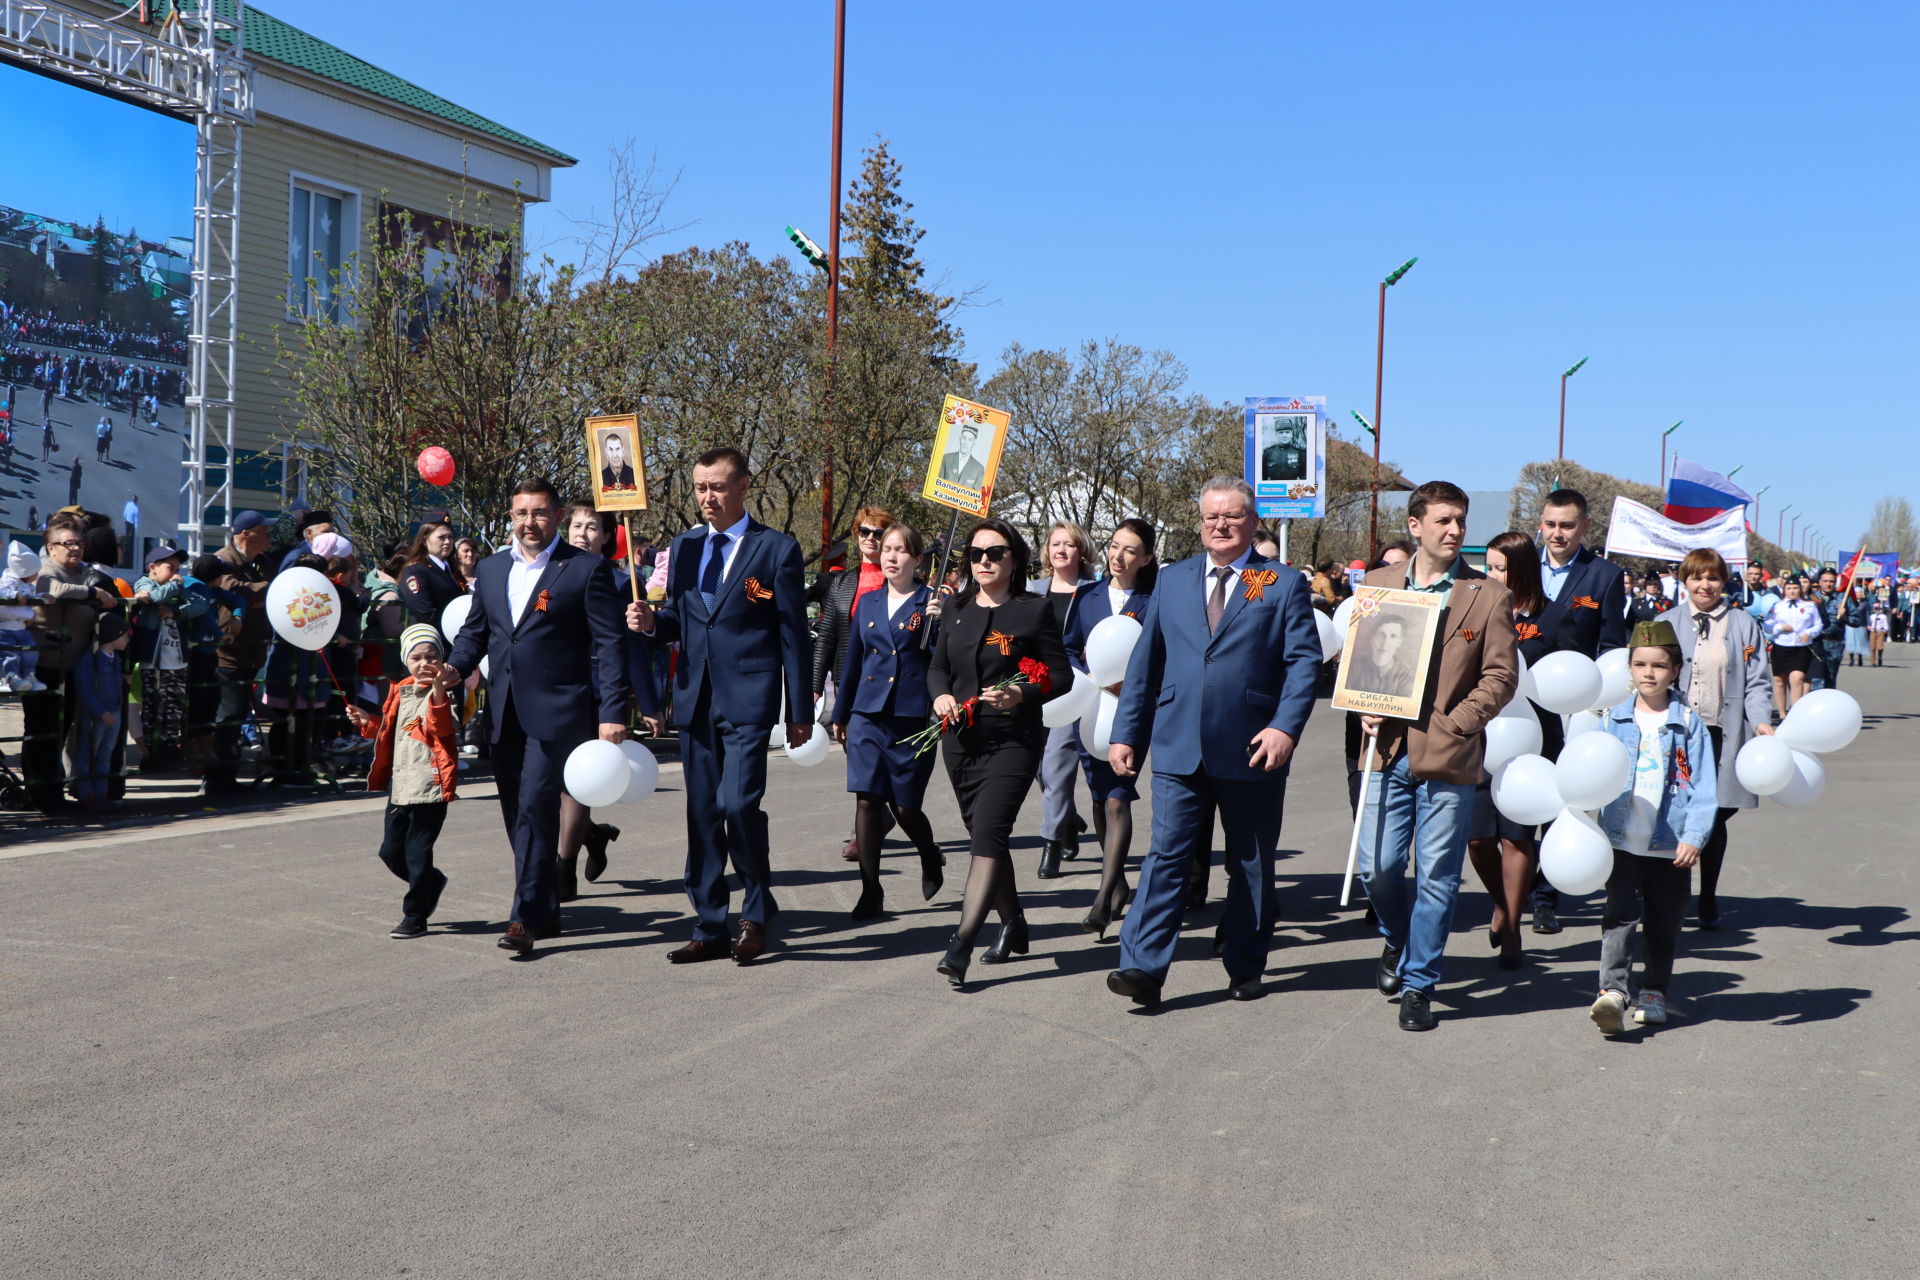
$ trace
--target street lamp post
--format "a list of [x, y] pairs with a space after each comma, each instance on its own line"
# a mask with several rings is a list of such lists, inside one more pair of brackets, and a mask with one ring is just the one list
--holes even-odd
[[[1661, 446], [1660, 483], [1663, 493], [1666, 485], [1666, 472], [1667, 438], [1682, 425], [1684, 420], [1676, 422], [1662, 433]], [[1564, 423], [1564, 378], [1563, 381], [1563, 398], [1562, 415]]]
[[1771, 488], [1771, 484], [1764, 487], [1755, 493], [1753, 503], [1754, 513], [1754, 521], [1756, 525], [1761, 518], [1761, 513], [1759, 500], [1761, 496]]
[[835, 389], [838, 295], [840, 284], [841, 242], [842, 110], [843, 106], [846, 0], [836, 0], [835, 13], [831, 156], [830, 167], [831, 195], [829, 220], [827, 325], [826, 342], [827, 365], [823, 415], [827, 438], [823, 464], [821, 497], [822, 515], [821, 568], [827, 567], [827, 552], [833, 541], [833, 458], [831, 429]]
[[1588, 357], [1583, 357], [1561, 375], [1560, 384], [1559, 437], [1557, 459], [1563, 462], [1564, 458], [1566, 395], [1566, 381], [1581, 369], [1588, 362]]
[[1792, 505], [1788, 504], [1777, 514], [1776, 525], [1776, 543], [1784, 547], [1786, 542], [1785, 535], [1785, 518], [1793, 510]]
[[1384, 338], [1387, 290], [1396, 283], [1419, 261], [1414, 256], [1384, 278], [1380, 284], [1376, 357], [1376, 390], [1373, 423], [1367, 427], [1373, 438], [1373, 464], [1370, 488], [1369, 563], [1378, 554], [1378, 499], [1381, 457], [1378, 425], [1381, 421], [1384, 362]]

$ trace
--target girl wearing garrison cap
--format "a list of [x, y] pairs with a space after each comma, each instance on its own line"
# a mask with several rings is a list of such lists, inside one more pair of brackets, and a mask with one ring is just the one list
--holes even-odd
[[433, 625], [413, 624], [404, 629], [399, 642], [409, 676], [393, 683], [378, 718], [349, 703], [347, 712], [362, 735], [375, 740], [375, 755], [368, 779], [368, 789], [390, 788], [380, 860], [398, 877], [407, 882], [402, 921], [389, 934], [396, 939], [421, 937], [448, 879], [433, 863], [434, 845], [455, 792], [458, 763], [455, 727], [446, 691], [459, 682], [457, 673], [443, 664], [442, 640]]

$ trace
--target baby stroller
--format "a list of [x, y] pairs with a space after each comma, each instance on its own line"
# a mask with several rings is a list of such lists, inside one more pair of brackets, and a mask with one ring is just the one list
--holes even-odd
[[0, 750], [0, 809], [13, 810], [27, 810], [33, 808], [24, 781], [8, 763], [4, 750]]

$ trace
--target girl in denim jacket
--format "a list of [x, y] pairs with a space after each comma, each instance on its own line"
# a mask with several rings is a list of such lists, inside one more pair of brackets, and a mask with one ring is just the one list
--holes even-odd
[[1683, 659], [1671, 622], [1657, 620], [1635, 626], [1629, 655], [1635, 694], [1607, 712], [1603, 727], [1625, 745], [1633, 762], [1632, 784], [1603, 810], [1599, 820], [1614, 849], [1614, 868], [1606, 888], [1598, 995], [1589, 1016], [1606, 1036], [1622, 1031], [1629, 1001], [1636, 924], [1644, 934], [1645, 955], [1633, 1020], [1643, 1025], [1667, 1021], [1667, 994], [1679, 936], [1691, 891], [1691, 871], [1714, 822], [1718, 795], [1715, 761], [1706, 724], [1672, 689]]

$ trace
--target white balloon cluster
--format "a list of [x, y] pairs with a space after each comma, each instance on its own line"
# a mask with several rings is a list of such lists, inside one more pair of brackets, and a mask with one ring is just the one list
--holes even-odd
[[1835, 688], [1808, 692], [1789, 712], [1773, 736], [1753, 738], [1741, 748], [1735, 760], [1735, 774], [1742, 786], [1757, 796], [1771, 796], [1784, 806], [1798, 808], [1817, 800], [1825, 789], [1825, 770], [1817, 755], [1844, 749], [1858, 735], [1864, 715], [1854, 697]]
[[1111, 745], [1111, 733], [1119, 699], [1106, 688], [1121, 683], [1144, 628], [1136, 619], [1119, 614], [1102, 620], [1089, 632], [1084, 652], [1088, 670], [1076, 673], [1073, 688], [1043, 708], [1043, 720], [1052, 727], [1078, 719], [1081, 744], [1095, 759], [1104, 758]]
[[[1529, 670], [1523, 658], [1519, 693], [1485, 729], [1486, 767], [1492, 777], [1492, 799], [1500, 813], [1520, 825], [1550, 824], [1539, 849], [1542, 874], [1561, 891], [1583, 895], [1604, 886], [1612, 867], [1612, 845], [1590, 812], [1603, 809], [1631, 787], [1633, 762], [1626, 745], [1603, 730], [1605, 712], [1626, 698], [1632, 687], [1627, 648], [1606, 652], [1597, 663], [1574, 651], [1549, 654]], [[1757, 795], [1772, 795], [1785, 806], [1800, 807], [1820, 797], [1826, 777], [1817, 754], [1843, 749], [1858, 734], [1863, 714], [1849, 694], [1831, 688], [1804, 695], [1772, 737], [1756, 737], [1740, 750], [1734, 766], [1741, 784]], [[1526, 701], [1567, 717], [1566, 739], [1556, 762], [1539, 755], [1543, 734]], [[1644, 852], [1654, 814], [1637, 812], [1627, 826], [1629, 841]]]
[[563, 767], [563, 778], [566, 791], [582, 804], [592, 808], [621, 803], [636, 803], [650, 795], [657, 785], [660, 771], [657, 761], [646, 746], [630, 739], [618, 745], [594, 738], [581, 744], [570, 753]]

